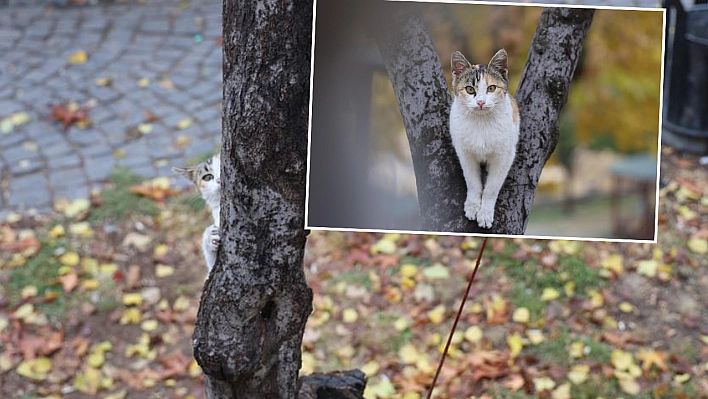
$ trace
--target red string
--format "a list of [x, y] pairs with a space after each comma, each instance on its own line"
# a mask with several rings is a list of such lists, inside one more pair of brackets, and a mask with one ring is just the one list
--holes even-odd
[[473, 282], [480, 264], [481, 259], [488, 239], [485, 236], [476, 261], [475, 267], [469, 280], [468, 285], [457, 313], [445, 347], [432, 382], [430, 390], [428, 392], [427, 399], [431, 398], [435, 386], [449, 349], [453, 335], [456, 329], [468, 296]]

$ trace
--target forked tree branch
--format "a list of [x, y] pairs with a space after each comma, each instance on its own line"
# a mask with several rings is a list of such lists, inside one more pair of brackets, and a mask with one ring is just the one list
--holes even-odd
[[516, 96], [521, 116], [520, 137], [515, 161], [500, 192], [496, 206], [494, 223], [490, 229], [480, 229], [477, 223], [465, 219], [463, 208], [466, 195], [466, 184], [450, 138], [448, 121], [449, 115], [450, 97], [440, 61], [423, 21], [414, 13], [399, 8], [393, 3], [386, 12], [379, 12], [377, 41], [402, 114], [411, 150], [416, 178], [422, 229], [427, 231], [478, 232], [517, 235], [524, 234], [542, 168], [554, 150], [559, 137], [558, 120], [566, 99], [584, 41], [593, 18], [594, 10], [556, 7], [544, 9], [529, 51], [527, 61]]

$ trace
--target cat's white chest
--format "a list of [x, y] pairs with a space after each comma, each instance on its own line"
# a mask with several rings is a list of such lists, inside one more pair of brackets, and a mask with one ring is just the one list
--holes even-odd
[[480, 162], [485, 162], [497, 156], [515, 152], [519, 131], [518, 125], [514, 125], [510, 104], [499, 104], [500, 109], [491, 112], [483, 113], [474, 112], [470, 110], [456, 98], [452, 103], [450, 118], [450, 131], [454, 147], [458, 153], [462, 151], [474, 157]]

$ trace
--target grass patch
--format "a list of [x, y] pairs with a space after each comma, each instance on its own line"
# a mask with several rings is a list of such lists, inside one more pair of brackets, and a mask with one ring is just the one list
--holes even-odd
[[38, 296], [43, 296], [48, 290], [63, 292], [61, 285], [57, 282], [59, 263], [54, 253], [61, 248], [68, 249], [66, 241], [62, 240], [48, 240], [40, 237], [40, 248], [34, 256], [28, 259], [24, 265], [11, 270], [11, 274], [7, 287], [11, 301], [16, 302], [21, 299], [21, 290], [27, 286], [36, 286], [38, 291]]
[[371, 292], [372, 286], [371, 281], [369, 277], [369, 272], [358, 267], [357, 269], [352, 271], [347, 271], [339, 273], [332, 279], [335, 286], [338, 282], [343, 282], [349, 285], [356, 285], [364, 288]]
[[604, 343], [595, 341], [588, 336], [572, 337], [566, 330], [560, 332], [559, 336], [555, 337], [535, 346], [531, 347], [531, 352], [546, 362], [555, 364], [564, 367], [569, 367], [571, 363], [570, 355], [568, 350], [571, 344], [578, 341], [582, 342], [589, 350], [584, 358], [595, 362], [604, 363], [609, 363], [613, 348], [609, 345]]
[[543, 316], [543, 312], [546, 306], [544, 302], [540, 299], [540, 295], [530, 290], [523, 284], [520, 283], [515, 285], [514, 289], [509, 294], [509, 301], [516, 308], [524, 307], [528, 309], [530, 313], [531, 321], [540, 320]]
[[492, 389], [491, 395], [495, 399], [536, 399], [537, 397], [525, 394], [524, 392], [520, 391], [515, 392], [506, 388], [499, 387], [496, 383]]
[[573, 257], [561, 257], [559, 262], [560, 266], [560, 273], [566, 275], [568, 280], [575, 282], [576, 286], [576, 292], [582, 295], [591, 289], [598, 289], [606, 285], [607, 281], [602, 277], [600, 275], [599, 271], [589, 266], [581, 259]]
[[117, 220], [122, 219], [131, 214], [135, 214], [152, 216], [156, 216], [159, 212], [157, 205], [148, 198], [140, 196], [130, 192], [130, 187], [141, 182], [145, 179], [123, 168], [117, 168], [111, 173], [110, 180], [112, 184], [101, 192], [102, 205], [91, 212], [90, 221], [113, 220]]

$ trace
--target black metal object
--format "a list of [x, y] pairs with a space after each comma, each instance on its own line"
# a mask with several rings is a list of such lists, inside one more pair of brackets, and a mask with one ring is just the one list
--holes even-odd
[[[686, 144], [688, 139], [691, 144], [684, 145], [685, 149], [700, 152], [708, 152], [708, 4], [698, 4], [686, 11], [679, 0], [665, 0], [667, 11], [667, 22], [664, 94], [665, 95], [663, 124], [669, 140], [672, 135], [677, 142]], [[695, 3], [705, 2], [705, 0], [700, 0]]]

